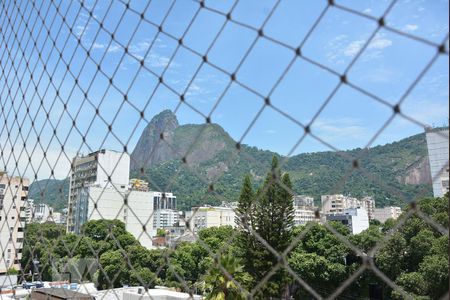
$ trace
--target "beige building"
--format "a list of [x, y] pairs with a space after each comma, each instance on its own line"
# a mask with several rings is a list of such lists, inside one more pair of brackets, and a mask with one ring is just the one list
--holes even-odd
[[353, 197], [345, 196], [341, 194], [337, 194], [333, 195], [321, 195], [322, 210], [323, 214], [327, 215], [334, 214], [342, 214], [345, 210], [355, 208], [364, 208], [368, 215], [369, 221], [374, 219], [375, 201], [372, 197], [366, 196], [359, 200], [359, 199]]
[[382, 223], [383, 223], [388, 219], [396, 219], [401, 215], [402, 211], [400, 207], [388, 206], [390, 207], [379, 208], [375, 208], [374, 211], [374, 218]]
[[206, 228], [224, 226], [231, 226], [235, 227], [236, 225], [235, 221], [236, 215], [233, 209], [229, 207], [219, 207], [206, 206], [202, 207], [195, 207], [190, 211], [186, 213], [186, 221], [189, 221], [191, 231], [197, 232], [201, 229]]
[[1, 255], [0, 262], [0, 275], [5, 274], [9, 268], [13, 268], [20, 271], [20, 262], [22, 255], [23, 240], [24, 236], [25, 216], [25, 204], [27, 200], [29, 184], [29, 180], [21, 177], [9, 177], [6, 172], [0, 172], [0, 251]]
[[341, 194], [337, 194], [333, 195], [321, 195], [322, 210], [324, 214], [336, 214], [344, 212], [344, 210], [351, 208], [354, 208], [360, 206], [360, 202], [356, 198], [345, 196]]

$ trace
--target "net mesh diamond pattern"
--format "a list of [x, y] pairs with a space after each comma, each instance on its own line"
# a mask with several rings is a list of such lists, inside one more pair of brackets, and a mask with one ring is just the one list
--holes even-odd
[[[204, 294], [207, 280], [218, 282], [220, 277], [244, 299], [269, 299], [268, 292], [280, 276], [289, 278], [282, 295], [270, 299], [307, 297], [321, 299], [358, 299], [351, 289], [366, 290], [375, 282], [399, 298], [413, 298], [414, 287], [405, 285], [396, 272], [377, 262], [377, 257], [388, 256], [394, 261], [397, 253], [385, 251], [398, 245], [406, 225], [426, 227], [436, 239], [448, 237], [448, 215], [435, 216], [437, 208], [417, 201], [430, 194], [428, 187], [415, 191], [413, 200], [366, 165], [366, 159], [383, 134], [397, 121], [428, 129], [426, 121], [403, 107], [435, 68], [448, 60], [448, 24], [439, 35], [416, 34], [412, 25], [402, 28], [398, 11], [408, 5], [402, 1], [384, 1], [377, 12], [362, 9], [350, 1], [324, 1], [306, 5], [307, 15], [291, 9], [302, 7], [287, 1], [175, 1], [65, 1], [51, 0], [29, 1], [0, 1], [0, 92], [1, 114], [0, 143], [2, 175], [2, 195], [0, 206], [2, 266], [17, 266], [19, 282], [51, 281], [60, 286], [77, 278], [96, 283], [104, 290], [95, 292], [99, 299], [122, 299], [122, 291], [113, 288], [128, 285], [143, 287], [140, 296], [146, 299], [160, 299], [149, 290], [159, 285], [165, 285], [191, 295]], [[299, 193], [279, 176], [306, 143], [313, 142], [332, 152], [336, 159], [345, 163], [344, 171], [328, 190], [338, 193], [357, 175], [408, 206], [396, 223], [367, 245], [328, 222], [318, 226], [324, 216], [318, 209], [313, 220], [300, 228], [284, 249], [280, 250], [255, 227], [246, 225], [241, 231], [215, 232], [225, 240], [220, 240], [190, 226], [199, 210], [180, 217], [186, 237], [194, 241], [158, 250], [150, 250], [132, 241], [155, 240], [156, 229], [152, 226], [157, 211], [147, 215], [129, 205], [128, 193], [120, 186], [106, 184], [87, 194], [85, 219], [110, 220], [76, 229], [70, 225], [34, 227], [26, 221], [37, 219], [42, 212], [35, 209], [26, 217], [28, 188], [32, 182], [36, 197], [55, 199], [71, 210], [70, 197], [76, 197], [68, 182], [76, 168], [74, 157], [83, 153], [93, 153], [102, 149], [116, 149], [119, 162], [131, 154], [143, 130], [153, 130], [153, 146], [137, 160], [131, 155], [132, 177], [147, 179], [151, 190], [160, 191], [162, 201], [167, 200], [169, 191], [176, 190], [179, 182], [189, 183], [188, 178], [195, 178], [197, 192], [182, 204], [186, 209], [206, 203], [235, 203], [225, 191], [242, 188], [223, 186], [223, 179], [234, 175], [228, 168], [238, 159], [269, 173], [270, 181], [292, 196]], [[384, 114], [373, 130], [366, 131], [361, 151], [342, 151], [344, 145], [321, 133], [320, 128], [326, 125], [322, 116], [330, 110], [358, 110], [353, 102], [341, 100], [351, 93], [357, 93], [362, 102]], [[257, 136], [262, 123], [271, 127], [271, 115], [283, 121], [289, 134], [283, 155], [274, 169], [270, 167], [270, 156], [257, 157], [245, 146]], [[256, 283], [232, 267], [235, 243], [242, 242], [242, 230], [263, 249], [266, 257], [273, 257]], [[418, 62], [402, 81], [394, 75], [393, 83], [367, 65], [391, 41], [387, 37], [403, 41], [394, 45], [407, 60]], [[214, 142], [217, 126], [222, 124], [224, 107], [232, 111], [234, 141], [227, 156], [206, 172], [199, 167], [203, 158], [195, 150], [219, 147]], [[321, 261], [312, 259], [313, 253], [297, 253], [297, 248], [308, 246], [307, 242], [326, 234], [330, 248], [345, 249], [346, 263], [320, 268]], [[167, 134], [178, 120], [163, 122], [160, 128], [147, 128], [159, 108], [168, 106], [177, 117], [188, 115], [199, 124], [190, 140], [183, 140], [184, 136]], [[309, 76], [323, 82], [308, 96], [316, 102], [306, 118], [280, 99], [286, 97], [300, 102], [296, 92]], [[111, 183], [121, 168], [118, 162], [115, 166], [97, 165], [107, 182]], [[307, 269], [317, 277], [314, 282], [290, 259], [296, 255], [301, 259], [315, 261]], [[98, 208], [117, 195], [120, 203], [112, 214]], [[339, 280], [325, 287], [317, 283], [333, 272], [340, 273]], [[135, 221], [139, 232], [128, 233], [119, 218]], [[270, 183], [256, 192], [253, 202], [261, 201], [271, 188]], [[388, 94], [382, 85], [369, 85], [365, 82], [375, 76], [393, 92]], [[162, 169], [148, 171], [148, 167], [164, 162], [167, 157], [175, 158]], [[361, 34], [342, 51], [343, 39]], [[331, 51], [319, 56], [326, 42]], [[429, 270], [427, 275], [439, 277], [438, 270]], [[327, 39], [333, 27], [338, 35]], [[68, 298], [71, 289], [60, 290]], [[440, 297], [448, 298], [448, 287]], [[255, 176], [263, 183], [265, 174]], [[361, 24], [338, 28], [341, 24]], [[86, 288], [80, 292], [94, 294]], [[442, 169], [448, 169], [448, 158]]]

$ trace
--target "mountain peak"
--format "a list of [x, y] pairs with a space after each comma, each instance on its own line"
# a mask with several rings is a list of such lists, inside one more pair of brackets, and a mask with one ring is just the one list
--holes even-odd
[[148, 127], [152, 124], [163, 123], [167, 124], [171, 123], [172, 124], [176, 124], [176, 126], [177, 128], [179, 124], [176, 116], [170, 109], [166, 109], [154, 116], [147, 127]]
[[146, 127], [141, 135], [137, 144], [131, 155], [131, 169], [138, 169], [142, 167], [151, 166], [167, 160], [172, 156], [172, 151], [167, 143], [167, 142], [171, 140], [174, 133], [175, 129], [179, 127], [179, 124], [175, 114], [170, 110], [164, 110], [153, 117]]

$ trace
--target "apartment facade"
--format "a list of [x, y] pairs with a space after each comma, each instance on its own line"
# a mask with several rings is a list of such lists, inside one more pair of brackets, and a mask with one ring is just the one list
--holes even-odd
[[375, 200], [371, 197], [367, 196], [359, 199], [353, 197], [345, 196], [341, 194], [337, 194], [333, 195], [321, 195], [322, 210], [323, 214], [327, 215], [332, 214], [342, 214], [345, 210], [355, 208], [363, 208], [368, 215], [369, 220], [374, 220]]
[[350, 197], [339, 194], [333, 195], [321, 195], [322, 212], [325, 214], [336, 214], [344, 212], [345, 209], [354, 208], [360, 206], [360, 203], [357, 198]]
[[178, 211], [170, 209], [160, 209], [154, 211], [153, 220], [153, 227], [156, 229], [165, 229], [171, 227], [173, 227], [180, 219], [180, 215]]
[[126, 189], [129, 184], [129, 176], [130, 158], [128, 154], [109, 150], [100, 150], [84, 156], [77, 156], [73, 159], [69, 193], [67, 221], [67, 232], [80, 233], [81, 225], [88, 219], [88, 213], [87, 209], [89, 204], [89, 199], [85, 197], [86, 191], [85, 189], [91, 185], [99, 185], [106, 186], [110, 184], [114, 185], [118, 191]]
[[0, 251], [1, 255], [0, 262], [0, 275], [4, 274], [11, 268], [18, 270], [20, 270], [20, 261], [22, 257], [22, 253], [25, 222], [25, 208], [28, 195], [29, 180], [24, 178], [13, 176], [8, 176], [6, 172], [0, 172]]
[[224, 226], [236, 226], [235, 219], [236, 215], [233, 209], [229, 207], [222, 207], [204, 206], [202, 207], [195, 207], [190, 211], [186, 213], [186, 221], [189, 220], [189, 224], [190, 228], [193, 232], [197, 232], [202, 229], [205, 228]]
[[326, 216], [326, 221], [333, 221], [340, 222], [344, 225], [347, 226], [352, 234], [358, 234], [365, 230], [369, 228], [369, 221], [367, 211], [363, 208], [349, 208], [351, 209], [346, 209], [342, 212], [337, 214], [331, 214]]
[[315, 212], [316, 208], [314, 204], [314, 198], [309, 196], [303, 195], [296, 195], [293, 197], [294, 215], [294, 223], [296, 226], [303, 225], [307, 223], [315, 220]]
[[389, 207], [377, 208], [375, 208], [374, 213], [374, 218], [382, 223], [389, 219], [393, 219], [395, 220], [401, 215], [402, 211], [400, 207], [390, 206]]
[[441, 197], [449, 191], [449, 129], [430, 129], [430, 128], [426, 130], [426, 137], [428, 153], [433, 189], [433, 193], [435, 197]]

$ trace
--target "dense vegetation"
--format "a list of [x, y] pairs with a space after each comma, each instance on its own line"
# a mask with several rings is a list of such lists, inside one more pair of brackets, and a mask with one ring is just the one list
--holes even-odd
[[[269, 295], [277, 297], [291, 295], [297, 298], [311, 297], [310, 293], [298, 279], [299, 277], [322, 296], [330, 295], [363, 264], [361, 259], [344, 243], [324, 225], [313, 223], [300, 227], [292, 227], [292, 204], [290, 196], [274, 178], [279, 178], [285, 187], [290, 185], [289, 175], [280, 173], [276, 168], [268, 173], [263, 183], [254, 189], [250, 176], [245, 178], [239, 198], [238, 228], [222, 227], [200, 230], [198, 242], [181, 244], [174, 249], [163, 249], [149, 250], [141, 246], [135, 238], [125, 230], [124, 224], [117, 220], [90, 221], [83, 226], [83, 235], [65, 234], [63, 227], [53, 224], [29, 224], [26, 228], [22, 263], [24, 274], [29, 273], [32, 258], [39, 258], [42, 280], [51, 280], [54, 270], [52, 266], [62, 267], [65, 262], [87, 258], [96, 259], [102, 267], [92, 275], [86, 274], [83, 279], [96, 281], [100, 288], [120, 287], [125, 284], [146, 286], [165, 285], [187, 291], [191, 290], [207, 295], [207, 299], [244, 299], [248, 292], [254, 293], [257, 299], [266, 299]], [[348, 228], [339, 223], [330, 223], [333, 228], [357, 247], [374, 259], [374, 265], [407, 293], [418, 299], [437, 299], [448, 290], [448, 237], [413, 213], [398, 229], [395, 221], [389, 220], [384, 224], [374, 223], [365, 231], [357, 235], [350, 235]], [[394, 291], [369, 268], [360, 274], [343, 292], [340, 297], [367, 297], [369, 284], [379, 286], [387, 297], [398, 299], [405, 298], [398, 291]], [[443, 198], [426, 198], [418, 202], [418, 207], [444, 228], [449, 227], [448, 210], [448, 195]], [[279, 259], [267, 246], [278, 252], [285, 252], [285, 259]], [[273, 267], [278, 267], [271, 275], [266, 277]], [[381, 246], [372, 255], [372, 251], [377, 245]], [[271, 166], [278, 166], [275, 158]], [[220, 258], [214, 259], [215, 253]]]

